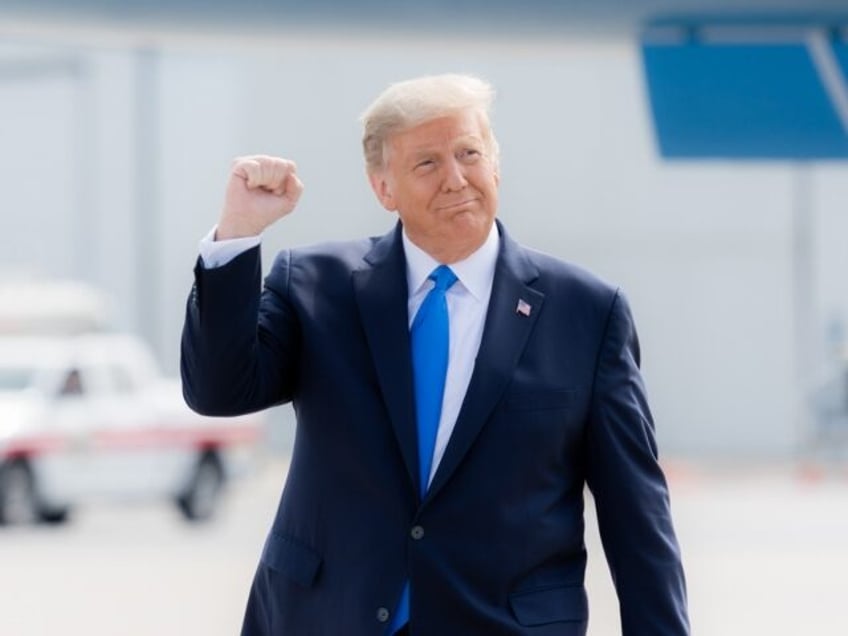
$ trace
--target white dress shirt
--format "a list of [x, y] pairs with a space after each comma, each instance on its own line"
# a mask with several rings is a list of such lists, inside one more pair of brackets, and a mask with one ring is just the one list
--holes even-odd
[[[500, 238], [494, 223], [484, 244], [465, 259], [449, 265], [458, 279], [446, 293], [449, 318], [449, 355], [445, 388], [429, 480], [431, 481], [443, 456], [454, 427], [471, 378], [482, 337], [486, 314], [491, 294]], [[441, 264], [411, 241], [404, 230], [402, 237], [407, 266], [408, 300], [408, 327], [411, 328], [414, 317], [427, 294], [435, 284], [428, 277], [433, 270]], [[218, 241], [214, 241], [215, 227], [200, 242], [199, 250], [204, 267], [213, 268], [224, 265], [243, 252], [259, 244], [260, 236]]]
[[[446, 295], [449, 319], [449, 354], [445, 388], [428, 485], [432, 479], [443, 456], [454, 427], [471, 378], [482, 337], [485, 319], [491, 293], [499, 246], [498, 228], [493, 224], [489, 234], [482, 246], [464, 260], [449, 265], [458, 279], [448, 290]], [[441, 264], [410, 241], [404, 230], [403, 241], [407, 265], [409, 327], [428, 292], [433, 288], [434, 284], [427, 276]]]

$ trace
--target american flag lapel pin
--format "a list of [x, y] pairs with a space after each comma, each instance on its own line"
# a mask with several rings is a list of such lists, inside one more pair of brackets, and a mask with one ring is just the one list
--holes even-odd
[[523, 299], [519, 299], [516, 308], [516, 313], [520, 314], [526, 317], [529, 317], [532, 309], [530, 304]]

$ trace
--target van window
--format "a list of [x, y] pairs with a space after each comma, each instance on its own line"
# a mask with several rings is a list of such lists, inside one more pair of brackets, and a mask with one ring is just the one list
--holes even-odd
[[34, 370], [30, 368], [0, 368], [0, 391], [20, 391], [32, 386], [34, 375]]

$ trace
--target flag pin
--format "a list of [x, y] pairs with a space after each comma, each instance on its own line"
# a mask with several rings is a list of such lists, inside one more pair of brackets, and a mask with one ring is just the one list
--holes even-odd
[[520, 314], [526, 317], [529, 317], [531, 312], [531, 305], [524, 300], [519, 298], [516, 309], [516, 313]]

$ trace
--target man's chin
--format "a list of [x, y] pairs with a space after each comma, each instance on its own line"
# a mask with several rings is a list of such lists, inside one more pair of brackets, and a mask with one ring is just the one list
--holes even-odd
[[485, 214], [477, 207], [470, 207], [467, 209], [459, 209], [452, 213], [451, 218], [453, 224], [460, 226], [466, 226], [480, 229], [481, 228], [488, 229], [494, 220]]

